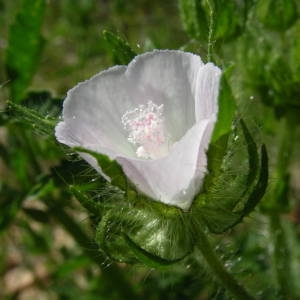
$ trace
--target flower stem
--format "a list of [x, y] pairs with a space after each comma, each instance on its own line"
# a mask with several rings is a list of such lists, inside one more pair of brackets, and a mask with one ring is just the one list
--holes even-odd
[[213, 14], [214, 14], [212, 6], [209, 0], [206, 0], [209, 11], [209, 17], [208, 40], [207, 62], [211, 61], [212, 57], [213, 42], [212, 41], [213, 30], [214, 22]]
[[198, 229], [197, 233], [199, 238], [198, 247], [206, 261], [211, 270], [216, 278], [223, 286], [223, 287], [227, 289], [235, 299], [242, 300], [255, 300], [236, 280], [225, 268], [213, 250], [211, 245], [205, 233]]
[[50, 199], [44, 199], [44, 201], [48, 207], [50, 212], [61, 224], [65, 229], [74, 239], [81, 247], [87, 256], [98, 265], [101, 270], [102, 276], [105, 286], [109, 288], [113, 292], [118, 292], [120, 299], [140, 299], [133, 290], [131, 285], [125, 278], [123, 274], [116, 264], [111, 264], [109, 267], [105, 266], [106, 257], [99, 251], [99, 247], [97, 245], [84, 231], [72, 218], [71, 216], [64, 211], [63, 207], [52, 198]]

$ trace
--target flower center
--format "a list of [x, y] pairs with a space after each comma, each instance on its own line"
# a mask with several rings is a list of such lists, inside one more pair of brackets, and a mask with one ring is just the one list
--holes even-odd
[[165, 132], [163, 112], [163, 104], [157, 105], [150, 100], [146, 105], [139, 105], [139, 107], [127, 112], [123, 115], [121, 119], [125, 129], [129, 132], [128, 141], [137, 146], [136, 155], [141, 158], [154, 159], [159, 158], [167, 154], [169, 149], [169, 139]]

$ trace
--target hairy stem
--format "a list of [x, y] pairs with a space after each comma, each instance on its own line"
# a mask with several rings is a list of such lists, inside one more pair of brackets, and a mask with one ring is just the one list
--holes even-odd
[[198, 237], [199, 237], [198, 248], [201, 252], [216, 279], [220, 282], [227, 291], [230, 292], [233, 297], [238, 300], [254, 300], [254, 298], [246, 291], [244, 287], [239, 284], [236, 280], [225, 268], [213, 250], [211, 245], [205, 233], [201, 231], [197, 231]]
[[208, 39], [208, 43], [207, 60], [208, 62], [211, 61], [212, 57], [213, 42], [212, 40], [213, 30], [214, 22], [214, 18], [213, 14], [214, 14], [212, 6], [209, 0], [206, 1], [208, 6], [209, 12], [209, 16]]

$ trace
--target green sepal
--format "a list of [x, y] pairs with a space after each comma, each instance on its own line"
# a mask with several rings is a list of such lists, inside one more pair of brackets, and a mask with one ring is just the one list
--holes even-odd
[[124, 233], [124, 238], [127, 243], [129, 247], [140, 263], [144, 263], [142, 264], [149, 266], [147, 267], [158, 268], [167, 267], [171, 265], [179, 262], [187, 256], [188, 255], [184, 255], [184, 256], [177, 259], [171, 260], [164, 259], [158, 256], [152, 254], [148, 252], [143, 249], [132, 240], [125, 234]]
[[78, 156], [72, 153], [74, 157], [69, 161], [65, 160], [60, 163], [60, 165], [53, 167], [49, 176], [52, 178], [56, 186], [66, 190], [66, 192], [71, 193], [91, 215], [94, 221], [98, 223], [102, 215], [117, 204], [119, 206], [121, 202], [123, 202], [126, 194], [117, 187], [113, 186], [107, 181], [95, 170], [84, 160], [78, 160]]
[[97, 171], [90, 167], [90, 166], [86, 161], [77, 158], [79, 157], [74, 153], [67, 153], [68, 159], [61, 160], [59, 164], [51, 168], [50, 176], [54, 181], [55, 185], [61, 187], [65, 187], [66, 185], [79, 187], [82, 192], [88, 191], [97, 188], [100, 183], [104, 182], [97, 172]]
[[77, 152], [86, 153], [94, 157], [104, 174], [111, 178], [110, 179], [111, 184], [118, 187], [124, 191], [128, 191], [128, 182], [126, 176], [125, 176], [121, 167], [115, 160], [111, 160], [107, 155], [101, 154], [91, 150], [80, 147], [74, 147], [73, 150]]
[[[255, 208], [264, 195], [268, 181], [268, 160], [265, 146], [261, 147], [260, 155], [259, 156], [256, 144], [245, 123], [242, 120], [232, 137], [228, 137], [226, 153], [219, 167], [217, 166], [211, 167], [209, 162], [209, 169], [211, 173], [205, 180], [204, 189], [199, 195], [194, 202], [191, 211], [194, 218], [200, 217], [204, 224], [208, 227], [211, 232], [217, 233], [221, 233], [236, 225], [238, 223]], [[208, 159], [213, 160], [214, 154], [212, 150]], [[210, 147], [213, 149], [220, 141], [220, 140]], [[220, 162], [220, 154], [217, 153], [218, 160]], [[223, 145], [227, 144], [223, 142]]]
[[227, 150], [229, 138], [229, 132], [228, 134], [222, 135], [218, 140], [211, 144], [210, 145], [207, 153], [208, 165], [208, 173], [205, 178], [204, 183], [204, 190], [207, 190], [209, 187], [216, 179], [219, 175], [222, 170], [222, 163]]
[[193, 235], [190, 234], [190, 222], [189, 215], [176, 208], [145, 199], [139, 199], [132, 205], [121, 203], [118, 209], [112, 209], [103, 217], [97, 228], [96, 240], [102, 250], [110, 257], [114, 260], [121, 262], [134, 263], [142, 263], [152, 267], [165, 267], [181, 260], [191, 253], [194, 243]]
[[268, 28], [279, 31], [284, 31], [290, 27], [296, 21], [298, 17], [297, 10], [297, 5], [295, 0], [259, 0], [257, 4], [256, 11], [257, 16], [260, 21]]
[[127, 42], [120, 37], [107, 30], [103, 30], [102, 34], [107, 45], [108, 50], [111, 54], [113, 58], [115, 64], [127, 65], [137, 54], [135, 53]]
[[102, 214], [102, 210], [103, 210], [100, 204], [95, 201], [94, 201], [84, 193], [78, 189], [78, 187], [71, 185], [70, 184], [69, 189], [70, 193], [73, 194], [83, 207], [85, 208], [91, 213], [96, 216], [100, 216]]
[[228, 74], [232, 69], [228, 69], [222, 73], [220, 86], [221, 86], [218, 100], [219, 108], [217, 121], [215, 125], [211, 142], [212, 143], [216, 142], [221, 136], [231, 132], [232, 128], [232, 123], [234, 119], [236, 110], [236, 105], [232, 91], [230, 86], [228, 82]]
[[261, 145], [261, 158], [259, 174], [256, 184], [245, 205], [242, 212], [243, 212], [242, 217], [247, 215], [251, 212], [253, 211], [256, 206], [260, 201], [264, 195], [268, 184], [268, 174], [269, 176], [268, 167], [268, 157], [265, 145]]
[[257, 146], [253, 138], [244, 121], [241, 119], [240, 123], [242, 128], [245, 139], [247, 145], [249, 166], [249, 171], [247, 181], [247, 185], [250, 187], [257, 175], [259, 167], [259, 158]]
[[10, 27], [8, 41], [8, 46], [6, 52], [5, 64], [8, 77], [11, 82], [9, 86], [12, 101], [19, 103], [23, 100], [24, 93], [30, 82], [37, 68], [44, 42], [40, 32], [46, 7], [46, 0], [23, 0], [21, 3], [20, 9], [13, 24]]
[[[137, 263], [138, 261], [125, 240], [123, 235], [124, 221], [122, 217], [117, 218], [112, 209], [103, 216], [101, 220], [97, 226], [95, 239], [99, 246], [100, 250], [104, 252], [108, 257], [115, 261], [124, 263], [123, 262], [131, 264]], [[125, 209], [121, 206], [120, 210], [122, 213]]]

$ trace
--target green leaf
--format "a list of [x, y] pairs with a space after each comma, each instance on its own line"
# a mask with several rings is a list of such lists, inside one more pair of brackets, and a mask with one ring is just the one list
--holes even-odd
[[230, 132], [232, 129], [232, 123], [235, 116], [236, 108], [236, 104], [230, 87], [226, 78], [226, 74], [224, 72], [221, 79], [221, 88], [219, 98], [219, 110], [217, 120], [212, 137], [211, 142], [212, 143], [216, 142], [221, 136], [226, 134]]
[[297, 5], [295, 0], [259, 0], [257, 4], [256, 11], [257, 16], [260, 21], [268, 28], [279, 31], [284, 31], [290, 27], [296, 21], [298, 17], [297, 10]]
[[108, 49], [112, 56], [115, 64], [127, 65], [137, 54], [132, 50], [129, 44], [120, 37], [116, 35], [111, 32], [104, 30], [102, 34], [103, 34], [104, 39], [106, 42]]
[[57, 119], [49, 116], [45, 117], [36, 111], [25, 106], [14, 103], [15, 102], [8, 101], [8, 111], [11, 115], [11, 117], [13, 117], [24, 124], [34, 129], [39, 131], [44, 134], [48, 136], [54, 136], [54, 129], [57, 123]]
[[197, 0], [180, 0], [179, 2], [180, 14], [184, 29], [188, 33], [190, 37], [199, 39], [203, 40], [207, 40], [208, 34], [208, 26], [206, 17], [204, 9], [201, 5], [201, 1]]
[[238, 9], [238, 5], [236, 1], [232, 0], [231, 1], [225, 0], [211, 0], [213, 11], [213, 39], [217, 40], [220, 39], [226, 39], [231, 37], [238, 33], [241, 23], [241, 13]]
[[44, 42], [40, 32], [44, 16], [46, 5], [46, 0], [23, 0], [19, 11], [14, 22], [11, 26], [9, 31], [8, 46], [6, 52], [6, 59], [5, 61], [8, 78], [11, 81], [10, 86], [10, 90], [12, 101], [19, 103], [22, 101], [26, 89], [30, 83], [33, 76], [37, 68], [42, 48]]

